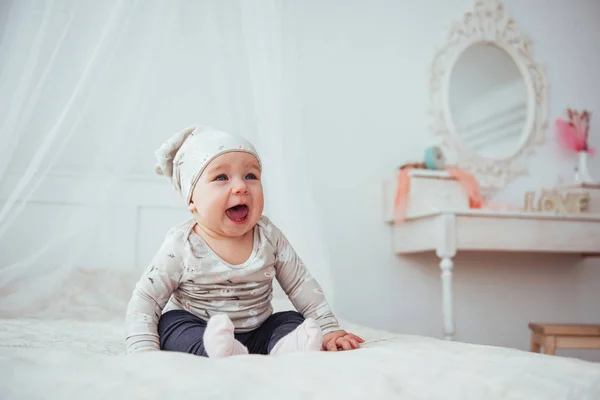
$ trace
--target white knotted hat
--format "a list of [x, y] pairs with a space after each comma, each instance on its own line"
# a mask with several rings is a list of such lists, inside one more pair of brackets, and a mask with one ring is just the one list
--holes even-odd
[[230, 152], [245, 152], [254, 155], [262, 168], [261, 161], [253, 145], [244, 138], [223, 132], [210, 127], [194, 125], [179, 132], [166, 141], [155, 153], [158, 162], [155, 167], [156, 174], [165, 176], [186, 201], [186, 205], [190, 203], [193, 189], [198, 179], [210, 161], [220, 155]]

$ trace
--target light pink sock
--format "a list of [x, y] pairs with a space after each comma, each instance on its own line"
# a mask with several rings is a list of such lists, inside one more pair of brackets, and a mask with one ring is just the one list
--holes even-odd
[[249, 354], [247, 348], [234, 338], [234, 326], [233, 324], [227, 315], [217, 315], [210, 318], [208, 322], [207, 327], [203, 336], [205, 349], [209, 357], [213, 358], [227, 357], [235, 355]]
[[298, 352], [320, 351], [322, 347], [322, 343], [323, 337], [320, 326], [312, 319], [307, 319], [292, 332], [284, 337], [275, 345], [270, 354], [275, 355]]

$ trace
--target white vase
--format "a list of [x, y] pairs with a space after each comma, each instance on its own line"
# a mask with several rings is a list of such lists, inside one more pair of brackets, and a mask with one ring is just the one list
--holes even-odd
[[588, 167], [588, 153], [584, 151], [578, 152], [578, 164], [576, 174], [576, 180], [580, 183], [593, 183], [594, 181], [589, 172]]

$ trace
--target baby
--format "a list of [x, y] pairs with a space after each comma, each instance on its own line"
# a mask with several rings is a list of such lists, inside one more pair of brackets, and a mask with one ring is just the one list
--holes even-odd
[[[245, 140], [208, 127], [191, 127], [180, 132], [167, 141], [155, 154], [159, 161], [156, 172], [167, 177], [184, 199], [194, 217], [171, 228], [150, 265], [136, 285], [126, 313], [126, 340], [128, 353], [152, 350], [176, 351], [211, 357], [223, 357], [245, 354], [282, 354], [296, 352], [327, 350], [332, 351], [357, 349], [364, 339], [340, 329], [320, 286], [310, 274], [281, 231], [266, 217], [262, 215], [264, 203], [261, 179], [261, 161], [252, 144]], [[298, 312], [293, 311], [272, 313], [272, 278], [276, 278]]]

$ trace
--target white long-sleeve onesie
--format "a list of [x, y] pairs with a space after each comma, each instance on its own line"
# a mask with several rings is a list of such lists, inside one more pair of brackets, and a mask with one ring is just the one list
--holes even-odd
[[169, 310], [184, 309], [206, 321], [214, 314], [228, 314], [238, 332], [248, 332], [257, 328], [274, 312], [271, 304], [272, 294], [272, 279], [276, 278], [296, 309], [306, 318], [314, 318], [325, 334], [339, 329], [339, 325], [328, 304], [320, 286], [310, 274], [283, 234], [268, 218], [263, 216], [254, 229], [254, 241], [252, 253], [243, 265], [230, 265], [213, 252], [203, 239], [193, 232], [195, 221], [191, 219], [172, 228], [146, 271], [136, 285], [126, 313], [126, 341], [128, 353], [149, 349], [160, 350], [157, 327], [160, 316]]

